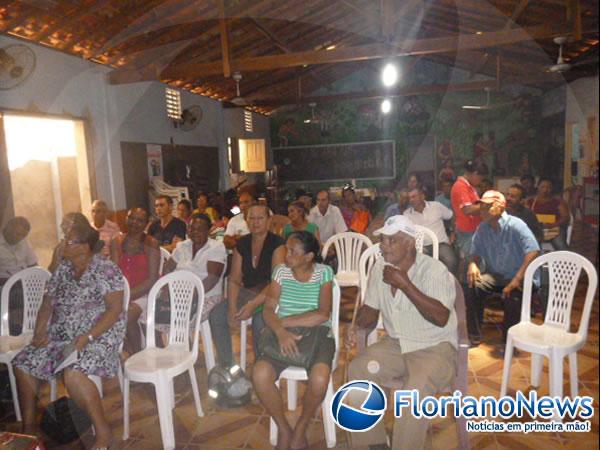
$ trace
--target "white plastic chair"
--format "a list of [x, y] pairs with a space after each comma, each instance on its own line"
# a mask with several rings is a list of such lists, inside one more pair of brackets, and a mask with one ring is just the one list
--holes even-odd
[[[167, 449], [174, 449], [175, 443], [172, 410], [175, 404], [173, 378], [186, 371], [189, 375], [198, 418], [203, 416], [194, 364], [197, 360], [201, 313], [204, 301], [204, 291], [201, 279], [191, 272], [179, 269], [159, 279], [149, 292], [146, 322], [149, 330], [153, 330], [157, 295], [164, 286], [169, 286], [171, 311], [168, 344], [165, 348], [156, 348], [154, 333], [150, 332], [147, 336], [145, 349], [133, 355], [125, 361], [124, 372], [124, 421], [123, 440], [129, 439], [129, 381], [150, 383], [154, 384], [156, 396], [163, 447]], [[198, 294], [198, 304], [190, 350], [190, 322], [194, 291]]]
[[[571, 397], [578, 396], [577, 352], [586, 343], [590, 315], [597, 286], [597, 273], [592, 263], [580, 255], [567, 251], [556, 251], [538, 257], [530, 264], [525, 273], [523, 297], [520, 323], [511, 327], [508, 331], [500, 396], [506, 395], [514, 347], [532, 353], [531, 386], [539, 387], [544, 356], [549, 359], [550, 397], [563, 397], [563, 359], [568, 355], [571, 390]], [[544, 325], [532, 324], [530, 315], [533, 277], [536, 271], [547, 264], [550, 278], [548, 304]], [[571, 311], [577, 285], [582, 269], [587, 273], [588, 284], [583, 311], [577, 332], [570, 332]]]
[[244, 372], [246, 368], [247, 356], [247, 328], [252, 325], [252, 318], [241, 321], [240, 336], [240, 367]]
[[423, 249], [426, 235], [431, 241], [432, 243], [432, 257], [437, 260], [439, 260], [439, 241], [437, 237], [433, 231], [425, 227], [417, 225], [413, 225], [417, 231], [416, 242], [416, 248], [419, 253], [423, 253]]
[[[130, 287], [127, 279], [123, 276], [124, 284], [123, 307], [125, 314], [125, 319], [126, 321], [130, 295]], [[101, 399], [103, 396], [103, 386], [101, 377], [94, 375], [88, 375], [88, 378], [96, 385]], [[56, 378], [50, 379], [50, 395], [51, 401], [55, 401], [57, 398], [57, 382]], [[119, 366], [117, 374], [121, 391], [123, 394], [123, 369], [121, 359], [119, 359]], [[119, 354], [121, 358], [123, 348], [123, 341], [119, 347]]]
[[[12, 360], [25, 346], [29, 344], [33, 336], [37, 314], [42, 302], [46, 284], [51, 276], [50, 272], [41, 267], [30, 267], [15, 274], [8, 279], [2, 288], [0, 308], [1, 319], [0, 340], [0, 346], [2, 350], [0, 354], [0, 362], [7, 365], [16, 418], [18, 422], [22, 420], [15, 377], [12, 365]], [[23, 321], [21, 333], [17, 336], [10, 336], [9, 323], [9, 297], [10, 291], [17, 281], [21, 281], [23, 293]]]
[[159, 272], [159, 276], [162, 276], [164, 267], [164, 265], [171, 257], [171, 253], [167, 250], [162, 247], [160, 247], [160, 253]]
[[324, 260], [327, 256], [328, 251], [331, 245], [333, 245], [337, 254], [338, 266], [337, 272], [335, 278], [340, 287], [359, 286], [360, 280], [358, 268], [360, 256], [364, 250], [364, 247], [368, 248], [372, 246], [372, 242], [367, 236], [353, 232], [339, 233], [329, 238], [323, 247], [322, 254]]
[[[308, 381], [308, 374], [305, 368], [291, 366], [282, 371], [279, 378], [275, 383], [279, 387], [280, 379], [286, 379], [288, 386], [288, 408], [295, 411], [297, 399], [297, 381]], [[336, 446], [336, 429], [330, 412], [330, 408], [333, 397], [333, 387], [332, 376], [330, 376], [326, 394], [322, 404], [322, 417], [326, 442], [328, 449]], [[334, 281], [333, 286], [331, 322], [332, 331], [335, 341], [335, 352], [331, 370], [332, 375], [337, 366], [339, 351], [339, 328], [340, 290], [338, 283]], [[270, 442], [273, 446], [277, 446], [277, 426], [271, 417], [270, 419]]]

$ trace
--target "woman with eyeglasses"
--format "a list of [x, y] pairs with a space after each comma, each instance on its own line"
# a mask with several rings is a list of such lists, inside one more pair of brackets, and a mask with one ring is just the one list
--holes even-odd
[[[112, 433], [104, 412], [98, 390], [88, 376], [115, 377], [119, 366], [119, 349], [125, 333], [125, 315], [123, 311], [124, 279], [120, 269], [113, 262], [96, 252], [100, 234], [86, 221], [73, 223], [67, 231], [61, 261], [48, 283], [42, 304], [37, 315], [35, 329], [31, 343], [13, 358], [19, 393], [19, 399], [23, 413], [23, 431], [30, 434], [35, 432], [36, 404], [40, 380], [49, 380], [62, 373], [70, 398], [90, 416], [96, 434], [92, 448], [106, 448], [111, 443]], [[57, 374], [54, 373], [64, 353], [71, 344], [78, 352], [77, 360]]]

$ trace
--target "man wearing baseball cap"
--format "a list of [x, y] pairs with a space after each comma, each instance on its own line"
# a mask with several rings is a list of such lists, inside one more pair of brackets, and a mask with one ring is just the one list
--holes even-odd
[[[368, 347], [350, 362], [348, 370], [349, 380], [370, 380], [381, 385], [395, 378], [404, 378], [404, 389], [418, 389], [421, 397], [434, 395], [454, 379], [456, 367], [457, 345], [457, 320], [454, 305], [456, 295], [455, 280], [443, 263], [423, 254], [417, 253], [415, 247], [416, 228], [407, 217], [396, 215], [387, 219], [383, 227], [375, 231], [374, 235], [381, 235], [381, 256], [374, 264], [368, 279], [364, 303], [357, 315], [357, 326], [370, 331], [376, 326], [380, 313], [387, 335], [378, 342]], [[409, 413], [395, 419], [392, 449], [415, 449], [424, 447], [429, 424], [427, 420], [419, 420]], [[352, 433], [352, 447], [370, 446], [380, 448], [386, 443], [387, 438], [383, 420], [366, 432]], [[350, 394], [349, 404], [359, 408], [365, 399], [361, 393]], [[348, 343], [353, 344], [355, 340], [355, 331], [352, 327], [348, 333]]]
[[[482, 220], [473, 237], [467, 273], [468, 288], [466, 292], [468, 330], [472, 345], [478, 345], [482, 340], [481, 327], [486, 298], [495, 293], [502, 293], [504, 310], [503, 331], [503, 342], [505, 342], [508, 329], [519, 322], [522, 296], [522, 285], [526, 268], [539, 255], [540, 247], [532, 232], [522, 220], [505, 212], [506, 200], [503, 194], [497, 191], [490, 190], [485, 192], [479, 201]], [[485, 273], [480, 270], [482, 260], [485, 261]]]

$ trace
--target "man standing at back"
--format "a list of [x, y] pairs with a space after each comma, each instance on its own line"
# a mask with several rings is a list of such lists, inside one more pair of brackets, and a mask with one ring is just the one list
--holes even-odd
[[148, 233], [159, 242], [159, 245], [171, 253], [177, 244], [186, 239], [187, 226], [184, 221], [177, 218], [172, 215], [173, 205], [173, 199], [166, 195], [158, 195], [155, 200], [155, 211], [158, 219], [151, 224], [148, 229]]
[[337, 206], [331, 204], [328, 190], [322, 190], [317, 193], [317, 205], [310, 210], [310, 213], [308, 218], [309, 222], [315, 223], [318, 227], [320, 233], [321, 243], [326, 243], [329, 238], [336, 234], [347, 231], [347, 227], [340, 210]]
[[91, 213], [92, 217], [92, 226], [100, 233], [100, 239], [104, 242], [104, 246], [102, 249], [102, 255], [109, 256], [110, 241], [120, 233], [120, 230], [117, 224], [107, 219], [108, 209], [106, 202], [102, 200], [95, 200], [92, 205]]

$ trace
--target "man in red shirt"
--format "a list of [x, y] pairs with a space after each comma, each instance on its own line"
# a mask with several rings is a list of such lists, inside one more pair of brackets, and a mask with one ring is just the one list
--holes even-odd
[[484, 178], [490, 172], [484, 163], [472, 160], [468, 160], [465, 164], [465, 171], [463, 175], [458, 177], [451, 190], [451, 202], [455, 217], [455, 221], [456, 241], [459, 248], [461, 259], [465, 258], [469, 255], [472, 236], [481, 221], [480, 214], [479, 196], [476, 189]]

